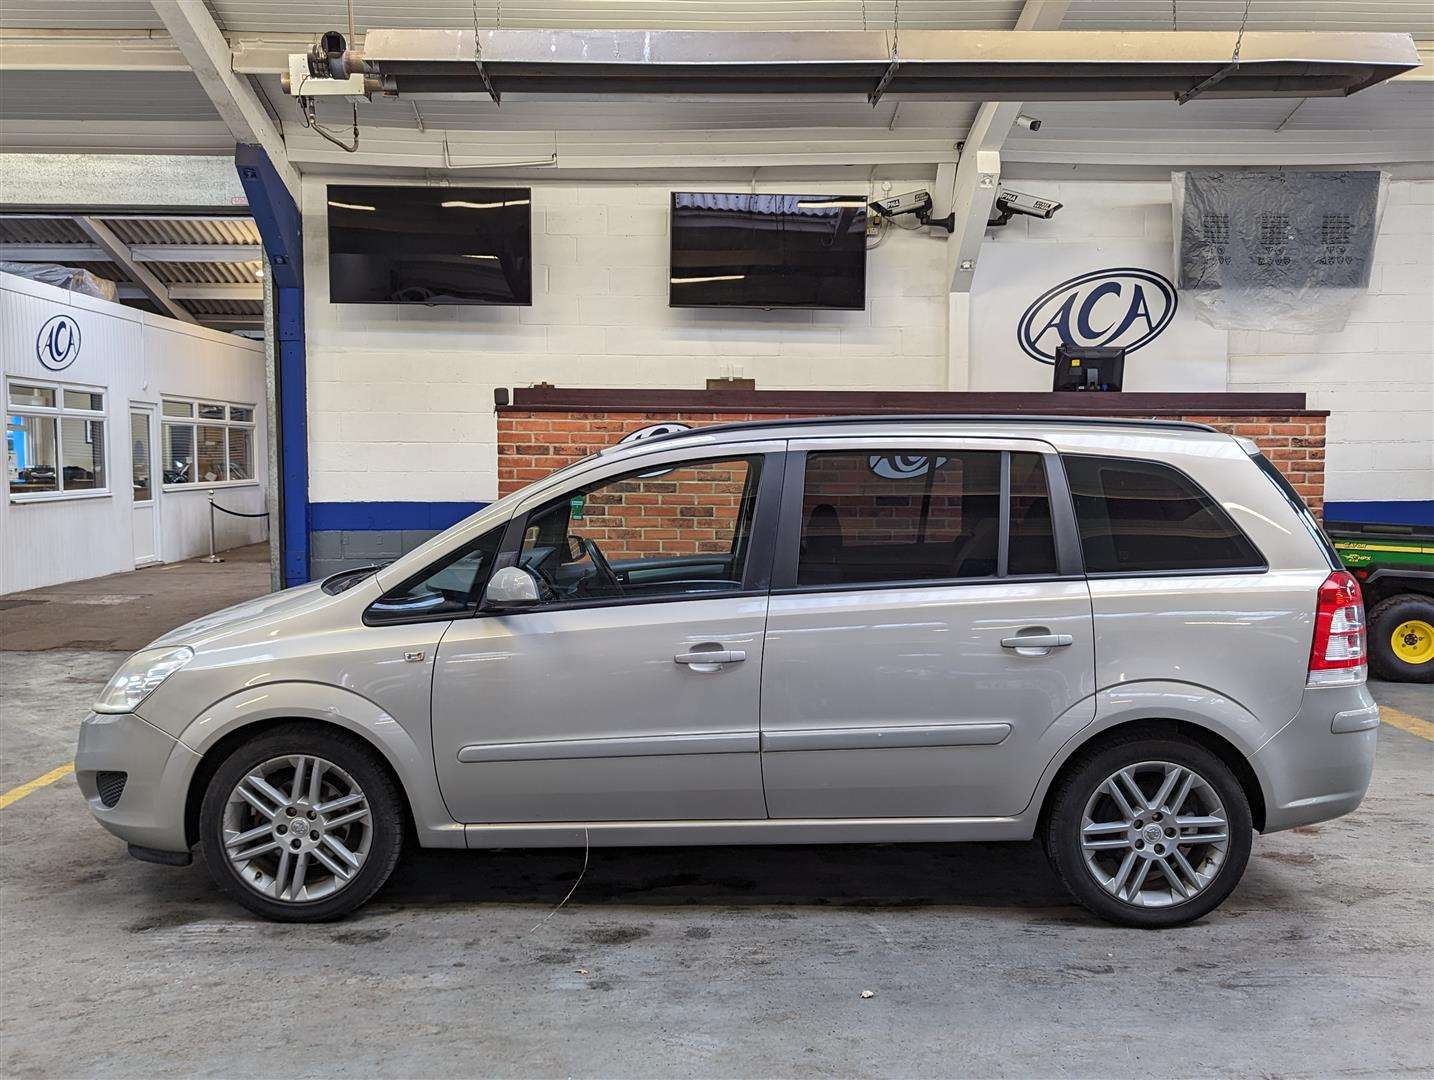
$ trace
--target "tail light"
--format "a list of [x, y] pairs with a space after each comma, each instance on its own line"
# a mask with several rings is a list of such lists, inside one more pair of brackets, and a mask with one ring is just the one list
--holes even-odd
[[1338, 571], [1330, 574], [1319, 588], [1307, 684], [1312, 687], [1363, 683], [1366, 677], [1366, 630], [1360, 586], [1355, 578], [1347, 571]]

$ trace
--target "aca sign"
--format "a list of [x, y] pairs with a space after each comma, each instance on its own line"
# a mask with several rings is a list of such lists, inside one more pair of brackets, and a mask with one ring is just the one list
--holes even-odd
[[40, 363], [48, 369], [58, 371], [69, 367], [77, 357], [80, 349], [81, 335], [78, 324], [71, 316], [62, 314], [52, 317], [43, 324], [36, 339], [36, 356]]
[[1228, 333], [1197, 318], [1195, 306], [1177, 301], [1170, 241], [988, 242], [983, 246], [970, 300], [969, 390], [1049, 392], [1055, 352], [1061, 341], [1083, 346], [1123, 346], [1126, 350], [1124, 389], [1131, 392], [1223, 392], [1227, 387]]
[[1063, 343], [1082, 346], [1123, 346], [1131, 354], [1156, 339], [1172, 323], [1178, 304], [1176, 291], [1169, 279], [1154, 271], [1131, 266], [1090, 271], [1049, 288], [1026, 308], [1017, 325], [1018, 343], [1025, 354], [1043, 363], [1054, 363], [1056, 348]]

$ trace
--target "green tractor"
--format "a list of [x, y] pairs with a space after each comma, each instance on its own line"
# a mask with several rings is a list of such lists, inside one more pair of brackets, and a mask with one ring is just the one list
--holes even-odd
[[1369, 662], [1372, 676], [1385, 680], [1425, 683], [1434, 682], [1434, 525], [1398, 525], [1332, 521], [1324, 526], [1345, 567], [1361, 582], [1368, 624]]

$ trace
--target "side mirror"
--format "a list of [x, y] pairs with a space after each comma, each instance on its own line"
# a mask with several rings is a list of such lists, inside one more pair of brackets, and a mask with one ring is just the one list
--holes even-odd
[[519, 567], [511, 566], [499, 569], [493, 573], [486, 587], [483, 604], [484, 609], [496, 611], [519, 611], [534, 607], [541, 602], [538, 583], [531, 573]]

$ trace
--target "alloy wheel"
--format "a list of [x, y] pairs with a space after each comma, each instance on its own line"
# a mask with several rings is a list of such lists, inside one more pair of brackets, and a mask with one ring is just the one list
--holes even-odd
[[1123, 767], [1097, 786], [1087, 802], [1081, 820], [1081, 846], [1086, 868], [1105, 891], [1124, 903], [1139, 907], [1159, 907], [1185, 903], [1201, 893], [1215, 880], [1228, 855], [1230, 835], [1227, 812], [1211, 783], [1190, 768], [1169, 762], [1148, 761]]
[[331, 762], [315, 756], [291, 755], [272, 758], [250, 770], [231, 790], [223, 810], [222, 829], [225, 853], [240, 880], [251, 890], [274, 901], [295, 903], [310, 902], [333, 895], [351, 882], [365, 863], [374, 837], [368, 799], [352, 776]]

